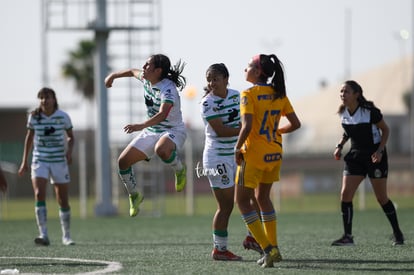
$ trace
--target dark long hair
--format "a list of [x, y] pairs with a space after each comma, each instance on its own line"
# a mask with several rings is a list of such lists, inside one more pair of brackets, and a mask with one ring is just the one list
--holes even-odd
[[171, 63], [169, 58], [166, 56], [162, 54], [155, 54], [150, 57], [152, 60], [155, 68], [160, 68], [162, 69], [161, 78], [162, 79], [166, 78], [174, 82], [177, 88], [181, 91], [185, 87], [186, 83], [186, 78], [180, 74], [183, 72], [183, 71], [186, 64], [180, 60], [172, 67], [171, 68]]
[[[216, 63], [209, 66], [209, 67], [206, 72], [206, 75], [211, 72], [222, 76], [225, 78], [229, 78], [229, 72], [225, 64], [221, 63]], [[205, 93], [203, 96], [203, 97], [207, 95], [210, 91], [207, 86], [205, 87], [204, 88]]]
[[[54, 106], [54, 110], [57, 110], [58, 108], [58, 102], [57, 100], [55, 91], [53, 89], [46, 87], [44, 87], [40, 89], [37, 95], [37, 98], [40, 99], [44, 96], [47, 95], [51, 96], [54, 98], [55, 102]], [[38, 121], [40, 121], [41, 117], [41, 105], [31, 112], [32, 116]]]
[[271, 81], [270, 83], [274, 90], [275, 95], [274, 99], [280, 98], [284, 98], [286, 95], [286, 90], [284, 72], [283, 65], [276, 55], [272, 54], [270, 55], [260, 54], [259, 57], [260, 66], [262, 73], [259, 78], [260, 82], [267, 83], [268, 79], [272, 77]]
[[[361, 108], [369, 109], [375, 106], [373, 102], [374, 101], [368, 101], [363, 95], [363, 90], [359, 83], [353, 80], [348, 80], [344, 82], [344, 85], [346, 85], [350, 87], [352, 89], [353, 93], [358, 93], [359, 95], [357, 99], [358, 103]], [[338, 109], [338, 114], [343, 113], [345, 109], [345, 105], [343, 104], [341, 104]]]

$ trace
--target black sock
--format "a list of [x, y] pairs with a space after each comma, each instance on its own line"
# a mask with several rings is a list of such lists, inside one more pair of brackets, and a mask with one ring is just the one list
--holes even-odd
[[341, 208], [343, 223], [344, 231], [345, 235], [352, 235], [352, 229], [353, 209], [353, 205], [352, 201], [350, 202], [343, 202], [342, 200], [341, 204]]
[[390, 199], [386, 204], [382, 205], [382, 208], [388, 219], [392, 227], [394, 235], [397, 237], [401, 237], [402, 235], [402, 233], [399, 227], [399, 225], [396, 212], [394, 205]]

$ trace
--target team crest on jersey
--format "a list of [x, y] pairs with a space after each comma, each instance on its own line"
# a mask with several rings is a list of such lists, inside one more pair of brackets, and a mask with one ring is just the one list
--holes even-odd
[[230, 183], [230, 180], [228, 176], [226, 175], [222, 175], [222, 179], [221, 180], [223, 185], [226, 185]]
[[247, 105], [248, 101], [247, 97], [245, 96], [243, 96], [241, 100], [241, 104], [243, 105]]

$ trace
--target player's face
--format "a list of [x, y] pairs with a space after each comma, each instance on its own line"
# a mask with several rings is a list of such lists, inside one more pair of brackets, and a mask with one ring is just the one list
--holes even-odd
[[348, 107], [358, 104], [358, 99], [357, 101], [359, 94], [357, 93], [355, 93], [349, 85], [343, 84], [341, 89], [340, 92], [340, 97], [344, 105]]
[[55, 99], [52, 95], [48, 93], [43, 93], [39, 98], [40, 102], [40, 106], [42, 110], [45, 114], [49, 114], [53, 113], [56, 100]]
[[213, 72], [215, 71], [210, 71], [206, 73], [207, 87], [209, 91], [218, 96], [225, 97], [226, 95], [227, 88], [228, 82], [228, 78], [223, 76], [223, 75]]
[[157, 83], [160, 80], [161, 68], [155, 68], [155, 66], [152, 60], [152, 58], [149, 58], [146, 62], [143, 67], [143, 78], [149, 81], [153, 84]]
[[245, 77], [246, 81], [250, 82], [254, 84], [258, 82], [258, 78], [260, 74], [260, 70], [257, 67], [253, 60], [251, 60], [248, 64], [247, 68], [245, 68]]

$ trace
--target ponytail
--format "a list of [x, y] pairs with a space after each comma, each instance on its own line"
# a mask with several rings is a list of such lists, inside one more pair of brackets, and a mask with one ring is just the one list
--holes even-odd
[[270, 84], [274, 90], [275, 99], [280, 98], [284, 98], [286, 95], [286, 89], [284, 73], [283, 65], [276, 55], [273, 54], [269, 55], [260, 54], [258, 57], [258, 65], [262, 72], [260, 79], [262, 82], [267, 83], [268, 79], [271, 78]]

